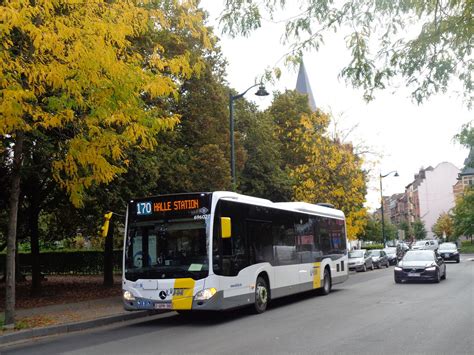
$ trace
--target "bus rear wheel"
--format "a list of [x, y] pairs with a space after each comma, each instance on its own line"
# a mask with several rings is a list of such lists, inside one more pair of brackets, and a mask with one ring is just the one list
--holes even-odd
[[331, 284], [331, 279], [329, 270], [326, 268], [325, 267], [324, 274], [323, 283], [323, 287], [321, 288], [320, 293], [322, 295], [326, 295], [330, 293], [332, 285]]
[[255, 313], [259, 314], [264, 312], [267, 308], [269, 299], [269, 295], [268, 286], [266, 281], [263, 277], [259, 276], [257, 279], [255, 289], [255, 300], [254, 307]]

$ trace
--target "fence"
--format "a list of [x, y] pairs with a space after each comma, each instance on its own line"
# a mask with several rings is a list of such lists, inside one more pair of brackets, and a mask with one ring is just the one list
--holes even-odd
[[[72, 274], [83, 275], [102, 274], [104, 266], [104, 251], [93, 251], [85, 250], [83, 251], [53, 251], [40, 253], [40, 258], [41, 272], [48, 275], [55, 274]], [[32, 257], [30, 253], [19, 253], [19, 257], [20, 271], [26, 274], [31, 274]], [[121, 272], [122, 266], [122, 250], [115, 250], [113, 256], [113, 268], [116, 273]], [[3, 275], [5, 268], [5, 254], [0, 254], [0, 271]]]

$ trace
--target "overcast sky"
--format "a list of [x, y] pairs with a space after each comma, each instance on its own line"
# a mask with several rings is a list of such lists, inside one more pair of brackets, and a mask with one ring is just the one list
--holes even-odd
[[[337, 122], [338, 129], [347, 132], [353, 128], [345, 141], [352, 141], [356, 146], [365, 145], [381, 156], [370, 154], [367, 158], [373, 162], [366, 166], [372, 171], [367, 198], [367, 207], [373, 209], [380, 206], [379, 173], [385, 174], [396, 169], [400, 176], [396, 177], [390, 176], [383, 179], [383, 194], [388, 195], [404, 191], [404, 187], [413, 181], [414, 175], [422, 167], [435, 166], [446, 160], [461, 169], [469, 151], [453, 141], [453, 136], [459, 132], [462, 125], [473, 119], [473, 112], [468, 110], [460, 98], [454, 92], [433, 97], [420, 106], [411, 101], [408, 90], [402, 86], [377, 93], [375, 101], [367, 104], [362, 98], [362, 92], [347, 85], [338, 75], [342, 67], [348, 63], [349, 53], [345, 47], [343, 36], [335, 34], [325, 40], [326, 44], [317, 52], [308, 53], [303, 58], [317, 107], [327, 112], [331, 112]], [[263, 73], [266, 68], [274, 66], [287, 51], [279, 42], [282, 31], [281, 25], [264, 22], [262, 28], [253, 33], [250, 38], [240, 38], [234, 39], [221, 35], [215, 20], [222, 8], [221, 1], [215, 0], [204, 0], [200, 5], [210, 13], [210, 24], [216, 26], [215, 31], [221, 38], [220, 44], [224, 55], [228, 59], [227, 79], [230, 86], [243, 93]], [[269, 92], [296, 88], [297, 71], [284, 67], [282, 60], [279, 64], [283, 72], [282, 78], [272, 86], [266, 86]], [[272, 98], [256, 98], [251, 90], [245, 98], [256, 102], [262, 110], [269, 105]]]

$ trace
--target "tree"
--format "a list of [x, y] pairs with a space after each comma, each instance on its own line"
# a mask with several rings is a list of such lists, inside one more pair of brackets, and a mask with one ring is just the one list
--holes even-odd
[[247, 105], [244, 106], [249, 106], [247, 110], [242, 111], [243, 108], [239, 107], [238, 113], [238, 118], [241, 123], [237, 126], [242, 133], [242, 142], [244, 146], [246, 155], [246, 160], [241, 174], [238, 180], [239, 184], [238, 187], [241, 192], [250, 195], [269, 199], [273, 201], [288, 201], [292, 199], [293, 191], [291, 181], [285, 168], [283, 163], [282, 152], [282, 145], [276, 133], [278, 127], [274, 121], [274, 117], [268, 112], [257, 112], [255, 105]]
[[[472, 38], [474, 34], [473, 15], [474, 8], [471, 0], [437, 1], [382, 1], [374, 0], [338, 2], [301, 0], [296, 3], [285, 0], [277, 1], [272, 0], [256, 1], [228, 0], [220, 20], [225, 33], [235, 36], [241, 34], [248, 36], [253, 31], [262, 26], [262, 17], [284, 23], [283, 43], [291, 44], [287, 59], [301, 56], [304, 51], [317, 50], [324, 44], [325, 34], [339, 31], [344, 33], [348, 49], [352, 52], [348, 63], [340, 74], [355, 87], [363, 87], [365, 99], [371, 100], [375, 90], [387, 88], [397, 76], [404, 78], [408, 86], [412, 88], [412, 97], [419, 103], [435, 93], [444, 92], [456, 81], [462, 82], [465, 101], [472, 106], [473, 59], [471, 54], [472, 48]], [[418, 32], [413, 36], [399, 36], [408, 28]], [[288, 16], [284, 19], [276, 18], [280, 16]]]
[[363, 206], [365, 199], [366, 187], [365, 174], [362, 168], [362, 159], [354, 153], [352, 145], [328, 137], [327, 130], [331, 117], [320, 110], [312, 112], [309, 106], [307, 96], [288, 89], [285, 93], [277, 93], [272, 104], [267, 111], [273, 118], [276, 125], [276, 134], [280, 143], [280, 153], [282, 165], [282, 170], [286, 171], [293, 188], [292, 199], [312, 203], [327, 202], [344, 211], [346, 215], [347, 234], [350, 239], [354, 239], [363, 232], [367, 219], [366, 211]]
[[299, 143], [297, 152], [303, 155], [304, 159], [302, 163], [295, 166], [291, 173], [295, 182], [294, 189], [295, 199], [313, 203], [324, 202], [329, 202], [345, 212], [348, 238], [353, 239], [362, 232], [366, 222], [365, 211], [363, 204], [365, 200], [366, 188], [365, 174], [362, 168], [362, 159], [354, 153], [352, 145], [333, 141], [324, 135], [330, 118], [321, 112], [317, 112], [309, 116], [302, 115], [300, 127], [293, 132], [292, 136]]
[[[14, 258], [22, 160], [26, 153], [23, 149], [24, 142], [30, 140], [32, 134], [38, 131], [58, 139], [60, 149], [54, 153], [51, 168], [53, 178], [68, 194], [74, 205], [82, 206], [85, 193], [92, 186], [111, 182], [116, 176], [125, 172], [128, 164], [127, 153], [129, 149], [152, 149], [156, 144], [156, 133], [173, 128], [179, 120], [179, 115], [164, 109], [162, 103], [178, 97], [179, 81], [200, 71], [203, 62], [183, 47], [179, 48], [180, 36], [191, 36], [210, 47], [211, 42], [203, 25], [203, 15], [193, 3], [179, 3], [173, 0], [156, 2], [135, 2], [97, 1], [83, 4], [63, 0], [52, 3], [48, 1], [26, 2], [17, 1], [3, 2], [0, 8], [3, 19], [0, 35], [0, 98], [0, 122], [1, 150], [7, 149], [12, 157], [9, 169], [11, 173], [7, 260], [7, 287], [5, 325], [14, 323]], [[173, 44], [174, 51], [165, 51], [164, 44]]]
[[404, 233], [404, 239], [407, 240], [413, 235], [413, 231], [411, 225], [407, 221], [403, 221], [399, 223], [398, 229], [403, 231]]
[[394, 225], [389, 221], [385, 221], [384, 223], [385, 235], [387, 240], [393, 240], [397, 239], [397, 229], [395, 225]]
[[372, 218], [368, 218], [367, 223], [365, 228], [365, 232], [363, 236], [363, 237], [360, 238], [366, 241], [382, 242], [382, 230], [380, 221], [376, 219]]
[[435, 235], [439, 238], [446, 238], [446, 241], [450, 241], [453, 236], [454, 229], [452, 217], [447, 213], [442, 213], [438, 218], [436, 223], [433, 225], [432, 230]]
[[[455, 137], [459, 142], [461, 144], [467, 148], [471, 148], [474, 147], [474, 121], [472, 121], [463, 125], [463, 126], [460, 133], [455, 136]], [[474, 161], [470, 163], [474, 165]]]
[[471, 186], [466, 189], [464, 193], [456, 202], [456, 204], [452, 212], [453, 214], [454, 236], [457, 237], [466, 236], [470, 236], [472, 241], [472, 237], [474, 234], [474, 187]]
[[426, 238], [427, 234], [427, 232], [425, 228], [424, 222], [419, 219], [417, 219], [412, 225], [414, 238], [417, 240], [422, 240]]

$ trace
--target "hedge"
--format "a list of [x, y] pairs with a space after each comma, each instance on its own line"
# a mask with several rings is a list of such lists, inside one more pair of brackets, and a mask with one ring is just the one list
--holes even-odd
[[[82, 250], [80, 251], [52, 251], [40, 253], [40, 258], [41, 272], [48, 275], [55, 274], [73, 274], [84, 275], [103, 274], [104, 255], [104, 251], [98, 251]], [[26, 274], [31, 274], [31, 253], [19, 253], [20, 270]], [[121, 272], [122, 266], [122, 250], [115, 250], [113, 258], [114, 272]], [[4, 274], [5, 266], [5, 254], [0, 254], [0, 272]]]
[[361, 247], [361, 249], [371, 250], [376, 249], [384, 249], [383, 244], [369, 244], [371, 245], [366, 245]]

